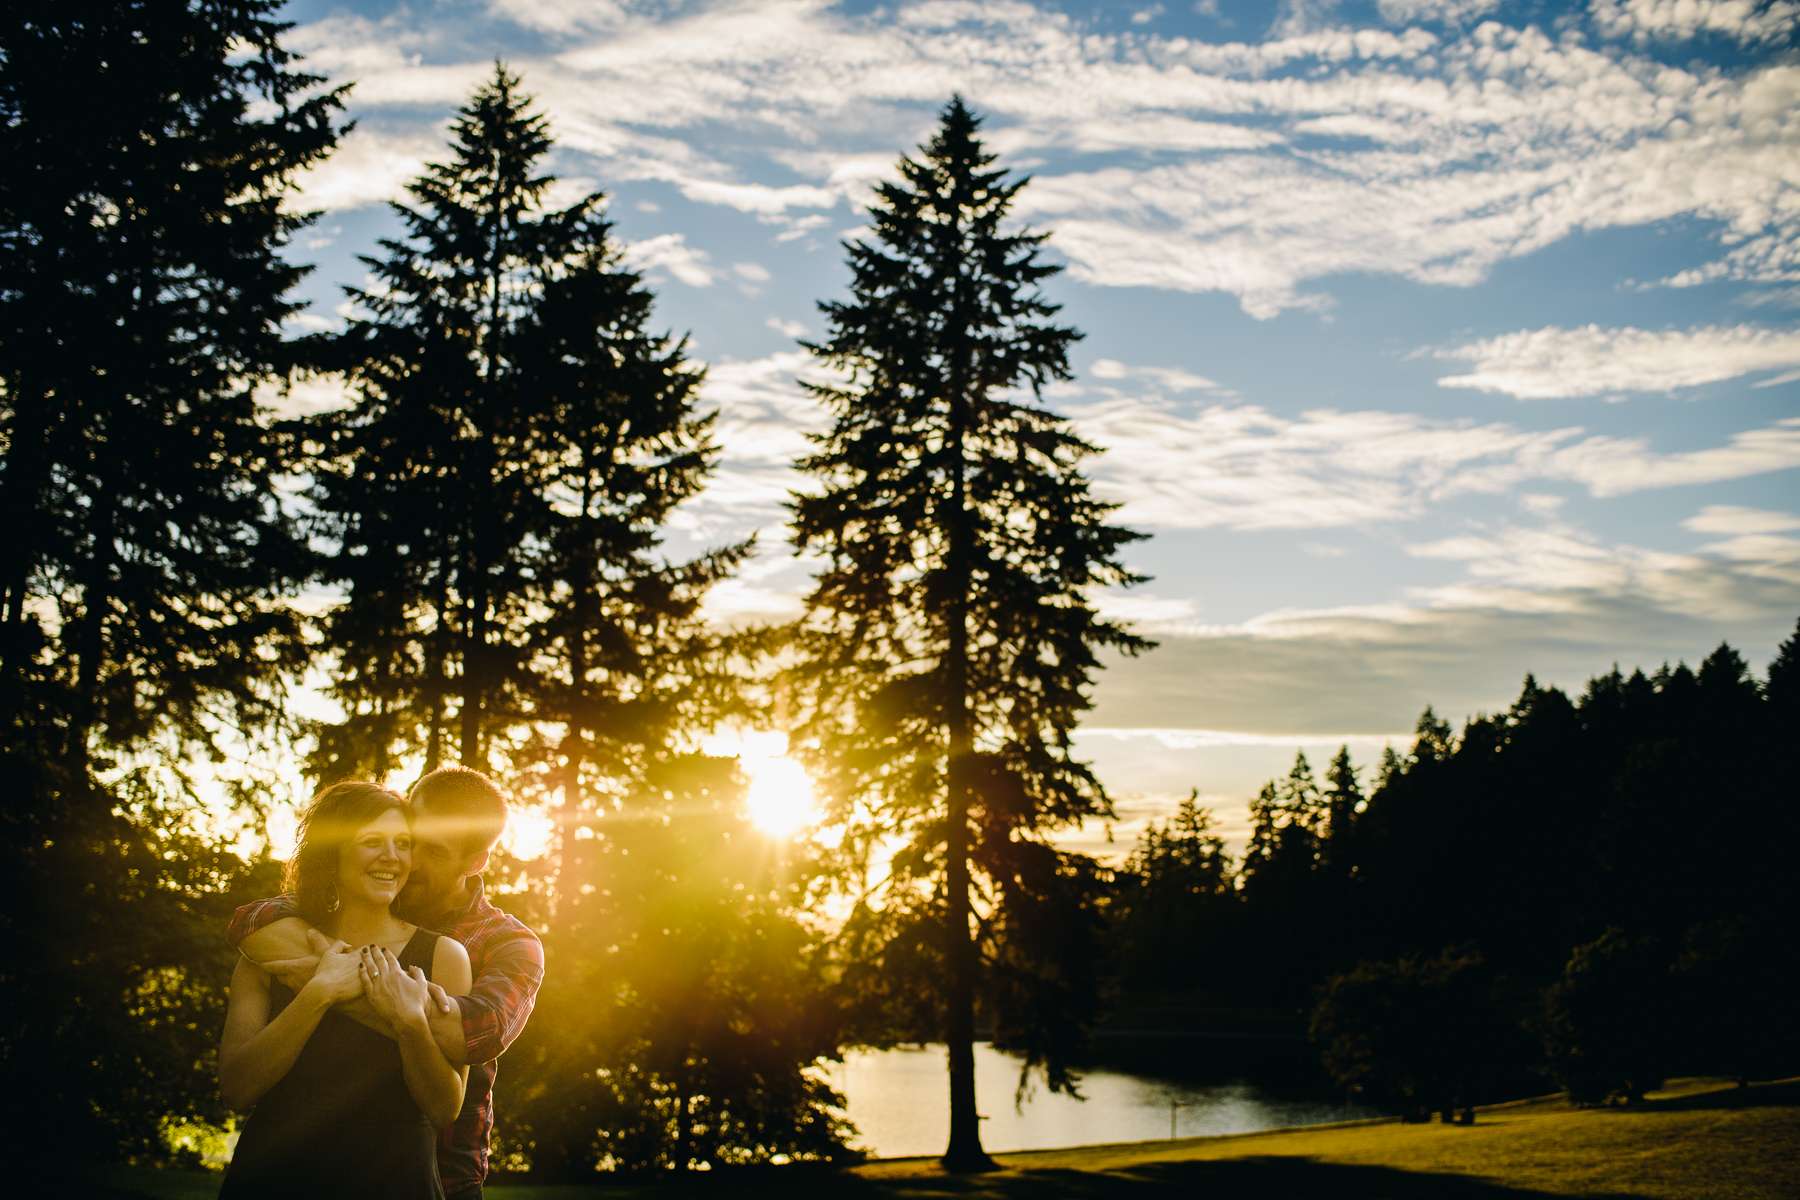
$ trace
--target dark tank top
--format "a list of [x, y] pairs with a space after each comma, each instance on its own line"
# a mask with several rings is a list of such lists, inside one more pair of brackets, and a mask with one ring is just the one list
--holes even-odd
[[[406, 1086], [398, 1043], [333, 1010], [325, 1013], [290, 1070], [259, 1101], [244, 1124], [219, 1194], [220, 1200], [257, 1200], [337, 1197], [376, 1200], [443, 1200], [436, 1160], [436, 1134]], [[403, 967], [418, 966], [429, 979], [438, 935], [418, 929], [397, 958]], [[271, 1021], [293, 1001], [295, 993], [276, 980], [270, 980]]]

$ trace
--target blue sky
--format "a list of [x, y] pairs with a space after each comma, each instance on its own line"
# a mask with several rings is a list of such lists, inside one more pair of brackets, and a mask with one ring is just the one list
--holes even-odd
[[[1345, 739], [1364, 763], [1430, 704], [1454, 720], [1507, 705], [1527, 670], [1572, 690], [1605, 668], [1700, 657], [1727, 638], [1760, 668], [1800, 614], [1800, 4], [1792, 0], [1424, 0], [1065, 4], [456, 0], [290, 4], [290, 45], [351, 93], [355, 128], [336, 157], [304, 180], [303, 203], [327, 211], [296, 251], [317, 264], [307, 325], [330, 326], [374, 239], [397, 230], [383, 203], [443, 147], [447, 118], [501, 55], [553, 118], [562, 197], [603, 188], [627, 255], [658, 291], [657, 323], [690, 334], [720, 416], [725, 460], [716, 483], [669, 532], [672, 555], [760, 530], [765, 552], [714, 603], [722, 621], [790, 614], [808, 573], [781, 543], [789, 461], [823, 418], [795, 383], [809, 368], [793, 339], [821, 332], [815, 303], [845, 286], [841, 239], [859, 229], [870, 185], [924, 138], [953, 90], [982, 112], [1003, 164], [1034, 176], [1017, 208], [1068, 268], [1048, 289], [1080, 330], [1075, 381], [1046, 397], [1104, 451], [1090, 471], [1126, 523], [1152, 534], [1130, 559], [1152, 582], [1102, 602], [1163, 642], [1156, 653], [1106, 672], [1082, 743], [1119, 801], [1122, 837], [1196, 786], [1240, 837], [1245, 797], [1304, 745], [1317, 761]], [[324, 382], [295, 393], [295, 407], [333, 402]]]

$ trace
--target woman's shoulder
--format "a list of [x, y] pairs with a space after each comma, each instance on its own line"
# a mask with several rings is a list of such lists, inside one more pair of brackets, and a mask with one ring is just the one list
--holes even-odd
[[465, 994], [472, 982], [472, 970], [467, 950], [462, 943], [447, 935], [437, 935], [433, 951], [431, 978], [451, 994]]

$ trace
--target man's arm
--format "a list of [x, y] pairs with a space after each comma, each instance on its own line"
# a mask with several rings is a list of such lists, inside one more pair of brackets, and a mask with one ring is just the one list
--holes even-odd
[[516, 930], [484, 947], [481, 967], [467, 996], [448, 997], [439, 989], [433, 988], [429, 1017], [433, 1038], [451, 1064], [458, 1067], [488, 1062], [499, 1057], [524, 1029], [543, 978], [544, 962], [541, 942], [527, 930]]
[[[241, 907], [228, 935], [235, 934], [238, 948], [243, 955], [297, 993], [311, 980], [318, 967], [320, 955], [336, 947], [324, 936], [296, 915], [278, 915], [288, 897]], [[335, 1004], [336, 1011], [391, 1039], [397, 1034], [365, 997], [359, 995], [355, 999]], [[240, 929], [240, 922], [249, 925], [259, 915], [270, 922], [246, 931]], [[253, 909], [262, 910], [247, 917], [246, 912]]]
[[[288, 918], [294, 918], [301, 929], [305, 928], [304, 922], [298, 922], [299, 909], [296, 897], [290, 893], [246, 904], [236, 909], [227, 931], [227, 940], [235, 947], [241, 948], [246, 939], [271, 925]], [[299, 942], [304, 943], [303, 933]]]

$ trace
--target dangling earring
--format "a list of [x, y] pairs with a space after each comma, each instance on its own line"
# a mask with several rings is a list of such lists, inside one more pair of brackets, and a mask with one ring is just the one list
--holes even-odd
[[334, 881], [333, 888], [333, 898], [331, 904], [327, 909], [327, 913], [335, 913], [341, 907], [341, 899], [338, 893], [337, 886]]

